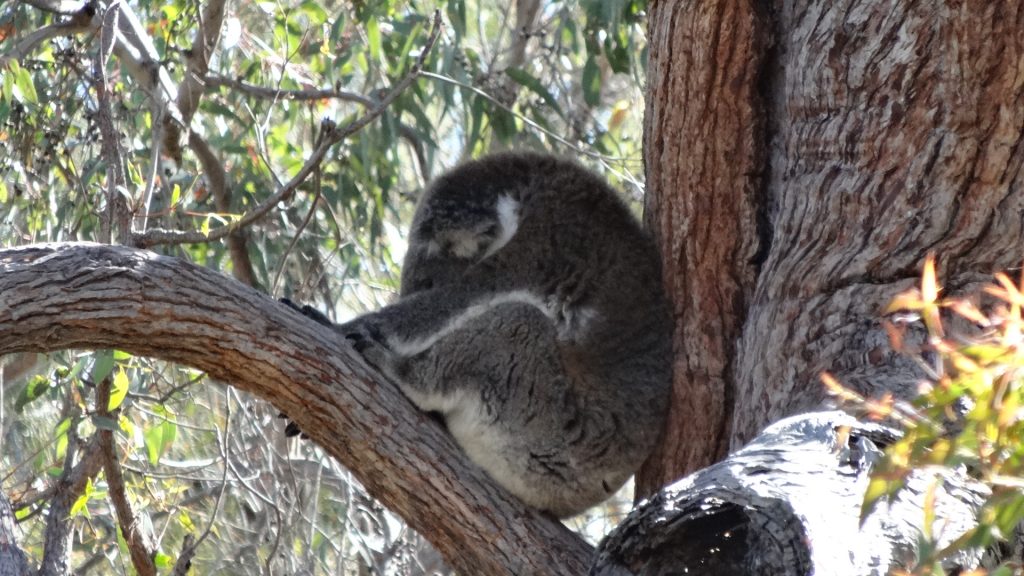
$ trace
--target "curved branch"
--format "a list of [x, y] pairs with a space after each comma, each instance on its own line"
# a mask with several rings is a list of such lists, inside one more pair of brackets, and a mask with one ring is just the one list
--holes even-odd
[[0, 354], [78, 348], [116, 348], [205, 370], [212, 377], [262, 397], [286, 413], [310, 437], [357, 476], [370, 492], [433, 542], [451, 565], [466, 574], [583, 574], [593, 550], [566, 528], [526, 507], [499, 488], [466, 459], [443, 429], [404, 398], [395, 386], [370, 369], [335, 333], [260, 293], [218, 273], [184, 261], [126, 247], [91, 244], [51, 244], [0, 250]]

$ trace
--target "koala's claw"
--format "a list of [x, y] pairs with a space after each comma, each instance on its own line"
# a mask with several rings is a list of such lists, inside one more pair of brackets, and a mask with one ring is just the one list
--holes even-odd
[[318, 310], [308, 305], [300, 305], [287, 298], [280, 298], [279, 301], [283, 304], [323, 325], [330, 327], [334, 326], [334, 324], [328, 317]]
[[337, 325], [336, 330], [342, 334], [354, 346], [358, 352], [370, 346], [377, 345], [383, 346], [383, 336], [378, 326], [371, 322], [360, 319], [356, 319], [345, 324]]
[[361, 319], [357, 319], [348, 323], [337, 326], [336, 329], [368, 363], [380, 369], [387, 365], [391, 356], [391, 352], [380, 329], [374, 322]]
[[367, 350], [374, 345], [374, 342], [369, 339], [363, 334], [356, 332], [344, 334], [345, 337], [356, 351], [362, 354]]

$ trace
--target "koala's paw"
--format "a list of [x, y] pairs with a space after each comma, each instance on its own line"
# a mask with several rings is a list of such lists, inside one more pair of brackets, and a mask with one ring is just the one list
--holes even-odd
[[386, 343], [380, 327], [373, 321], [372, 317], [363, 317], [335, 326], [335, 330], [344, 337], [367, 362], [379, 369], [383, 370], [389, 367], [393, 359], [393, 355]]
[[304, 315], [326, 326], [334, 326], [330, 319], [321, 312], [307, 305], [300, 305], [287, 298], [280, 298], [279, 301], [283, 304]]

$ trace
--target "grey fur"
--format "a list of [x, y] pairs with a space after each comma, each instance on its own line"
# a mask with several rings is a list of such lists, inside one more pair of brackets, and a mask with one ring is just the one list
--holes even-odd
[[423, 410], [439, 412], [463, 449], [498, 482], [529, 505], [564, 518], [605, 500], [632, 475], [649, 454], [664, 426], [671, 382], [671, 320], [662, 287], [655, 247], [607, 183], [574, 162], [534, 153], [504, 153], [467, 163], [438, 178], [424, 193], [414, 219], [402, 276], [402, 295], [396, 303], [337, 327], [373, 364], [398, 381], [406, 395]]

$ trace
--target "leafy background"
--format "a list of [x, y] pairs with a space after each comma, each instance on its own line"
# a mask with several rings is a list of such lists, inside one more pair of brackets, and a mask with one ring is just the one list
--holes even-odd
[[[640, 149], [645, 51], [645, 2], [624, 0], [449, 2], [228, 2], [191, 128], [209, 147], [226, 177], [230, 198], [221, 197], [193, 147], [186, 145], [179, 156], [162, 145], [164, 113], [148, 83], [117, 54], [104, 55], [101, 34], [87, 28], [38, 41], [37, 32], [74, 23], [75, 15], [50, 12], [43, 1], [0, 4], [0, 243], [5, 246], [48, 241], [102, 241], [111, 188], [132, 208], [134, 230], [209, 231], [236, 221], [269, 197], [298, 171], [322, 137], [324, 118], [342, 126], [366, 114], [410, 68], [424, 46], [433, 11], [439, 10], [446, 25], [421, 74], [373, 123], [339, 142], [295, 194], [228, 241], [153, 244], [151, 249], [224, 271], [269, 293], [311, 303], [338, 320], [381, 306], [395, 294], [405, 232], [418, 191], [434, 175], [466, 158], [502, 148], [533, 148], [571, 155], [603, 173], [632, 200], [642, 196]], [[8, 359], [7, 379], [0, 382], [0, 487], [15, 505], [22, 547], [40, 557], [48, 503], [67, 469], [68, 451], [82, 450], [98, 431], [113, 431], [125, 478], [125, 494], [158, 552], [157, 567], [171, 567], [187, 533], [207, 534], [192, 565], [197, 574], [414, 574], [446, 571], [430, 547], [364, 493], [352, 476], [310, 443], [285, 438], [276, 409], [187, 369], [110, 350]], [[100, 472], [74, 502], [73, 558], [77, 574], [133, 573], [113, 511], [108, 481]], [[171, 2], [128, 1], [171, 84], [181, 87], [207, 3], [179, 0]], [[621, 514], [629, 493], [569, 523], [594, 540]], [[103, 113], [108, 105], [121, 161], [104, 151]], [[100, 383], [111, 388], [111, 417], [96, 408]], [[109, 89], [106, 104], [99, 94], [97, 69], [103, 69]], [[126, 177], [119, 189], [110, 176], [120, 168]], [[244, 259], [228, 248], [232, 241], [243, 248]]]

